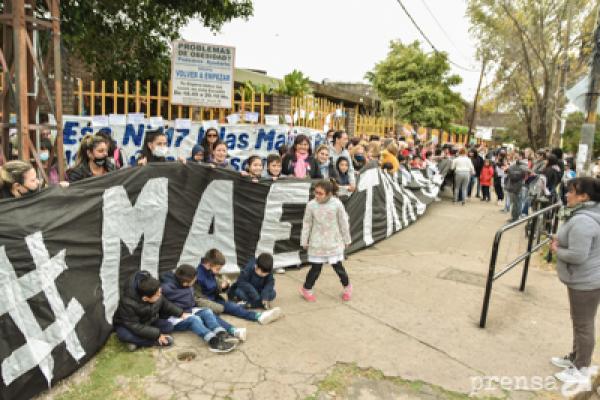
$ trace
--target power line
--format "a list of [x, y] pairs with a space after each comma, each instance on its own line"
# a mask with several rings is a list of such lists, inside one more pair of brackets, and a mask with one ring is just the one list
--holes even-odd
[[[412, 23], [422, 36], [436, 53], [440, 53], [440, 52], [431, 41], [425, 34], [409, 12], [404, 5], [401, 0], [396, 0], [403, 10]], [[447, 59], [449, 63], [460, 69], [471, 72], [478, 72], [477, 70], [465, 67], [458, 64], [452, 61], [448, 55]]]
[[435, 15], [428, 6], [426, 0], [421, 0], [427, 11], [432, 18], [436, 23], [446, 38], [453, 46], [458, 51], [465, 61], [469, 59], [468, 58], [451, 38], [447, 31], [445, 30], [443, 26], [436, 17]]

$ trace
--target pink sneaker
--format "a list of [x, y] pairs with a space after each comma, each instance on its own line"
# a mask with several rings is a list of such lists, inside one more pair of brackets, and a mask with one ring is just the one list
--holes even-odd
[[344, 287], [342, 298], [343, 301], [347, 301], [351, 300], [352, 292], [352, 286], [350, 283], [348, 286]]
[[301, 286], [300, 291], [300, 293], [305, 300], [309, 302], [315, 302], [316, 300], [316, 298], [312, 292], [312, 290], [305, 289], [303, 286]]

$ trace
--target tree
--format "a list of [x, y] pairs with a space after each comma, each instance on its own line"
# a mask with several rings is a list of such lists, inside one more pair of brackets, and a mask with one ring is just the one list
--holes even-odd
[[398, 41], [391, 41], [390, 46], [390, 51], [384, 60], [376, 64], [374, 69], [365, 75], [384, 100], [393, 100], [396, 107], [396, 119], [438, 128], [447, 128], [450, 121], [463, 117], [464, 105], [459, 94], [452, 91], [451, 87], [461, 83], [461, 78], [457, 75], [449, 75], [450, 68], [446, 54], [441, 52], [426, 54], [420, 49], [418, 40], [406, 46]]
[[292, 72], [284, 76], [283, 81], [280, 83], [279, 87], [275, 89], [275, 93], [289, 96], [302, 97], [312, 93], [312, 89], [309, 78], [305, 76], [302, 72], [294, 69]]
[[[585, 121], [585, 117], [583, 113], [579, 112], [569, 113], [567, 117], [563, 138], [563, 149], [574, 154], [577, 153], [581, 135], [581, 130], [582, 126]], [[600, 153], [600, 120], [596, 124], [595, 131], [594, 146], [592, 156], [597, 157]]]
[[[179, 31], [191, 18], [200, 18], [204, 26], [217, 30], [226, 22], [238, 17], [247, 18], [253, 14], [252, 0], [228, 0], [224, 1], [208, 0], [191, 1], [187, 0], [93, 0], [89, 1], [73, 0], [64, 0], [60, 2], [61, 14], [61, 29], [63, 44], [69, 54], [79, 58], [90, 67], [97, 78], [110, 80], [161, 79], [166, 80], [170, 74], [170, 41], [180, 38]], [[38, 0], [38, 13], [43, 16], [45, 12], [45, 2]]]
[[[561, 89], [564, 79], [569, 84], [579, 79], [585, 71], [587, 58], [591, 50], [590, 35], [593, 31], [593, 4], [587, 0], [562, 0], [550, 1], [528, 0], [469, 0], [467, 12], [472, 24], [471, 30], [478, 42], [479, 52], [485, 51], [490, 57], [491, 68], [495, 71], [492, 83], [486, 88], [487, 100], [495, 103], [499, 109], [517, 114], [530, 145], [536, 149], [558, 141], [559, 126], [557, 122], [567, 101]], [[566, 75], [567, 66], [570, 72]]]

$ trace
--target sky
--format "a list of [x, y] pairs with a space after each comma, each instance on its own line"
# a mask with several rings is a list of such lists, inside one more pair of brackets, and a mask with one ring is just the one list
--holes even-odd
[[[312, 80], [319, 82], [323, 80], [350, 82], [366, 82], [363, 76], [388, 54], [390, 41], [398, 39], [405, 43], [410, 43], [417, 39], [422, 42], [423, 51], [431, 51], [402, 9], [397, 0], [306, 0], [302, 1], [280, 0], [254, 0], [254, 15], [247, 20], [235, 19], [223, 25], [221, 32], [215, 33], [204, 27], [199, 20], [193, 20], [180, 31], [182, 38], [189, 41], [234, 46], [236, 50], [236, 67], [265, 70], [269, 76], [280, 78], [294, 69], [300, 70]], [[479, 76], [479, 64], [475, 58], [475, 42], [468, 32], [469, 22], [466, 16], [466, 0], [403, 0], [404, 5], [438, 50], [447, 52], [452, 61], [473, 71], [468, 71], [452, 66], [452, 72], [460, 75], [464, 82], [455, 88], [465, 100], [472, 101], [476, 90]], [[443, 31], [428, 11], [426, 5], [442, 26]]]

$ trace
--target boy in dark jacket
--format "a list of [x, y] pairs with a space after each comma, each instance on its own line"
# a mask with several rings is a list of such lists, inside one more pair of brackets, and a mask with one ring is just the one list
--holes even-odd
[[231, 351], [235, 348], [235, 344], [227, 341], [228, 335], [225, 328], [221, 326], [213, 313], [210, 309], [203, 309], [197, 308], [194, 298], [193, 287], [196, 275], [196, 271], [194, 267], [185, 264], [178, 267], [174, 273], [170, 271], [161, 275], [161, 286], [164, 297], [185, 311], [193, 314], [185, 320], [173, 319], [169, 319], [174, 326], [174, 331], [192, 331], [208, 343], [210, 351], [220, 353], [225, 353]]
[[154, 278], [146, 271], [139, 271], [130, 278], [122, 293], [113, 323], [117, 336], [120, 340], [127, 343], [130, 350], [134, 350], [138, 347], [161, 346], [169, 346], [173, 344], [173, 337], [166, 334], [173, 332], [173, 325], [165, 319], [169, 317], [178, 317], [184, 320], [190, 316], [181, 309], [170, 302], [161, 295], [160, 282]]
[[224, 313], [248, 320], [252, 321], [256, 321], [262, 324], [267, 324], [281, 318], [281, 309], [278, 307], [262, 312], [256, 312], [250, 311], [239, 305], [230, 301], [226, 301], [221, 297], [221, 293], [229, 289], [229, 282], [218, 282], [217, 277], [226, 261], [224, 255], [217, 249], [211, 249], [205, 255], [197, 269], [197, 278], [195, 286], [195, 292], [196, 296], [201, 296], [209, 300], [223, 305], [224, 309]]
[[274, 287], [275, 283], [273, 275], [273, 258], [270, 254], [262, 253], [256, 258], [252, 257], [240, 274], [237, 280], [231, 287], [228, 292], [229, 298], [235, 301], [242, 301], [251, 308], [261, 308], [270, 309], [270, 303], [274, 300], [276, 295]]

